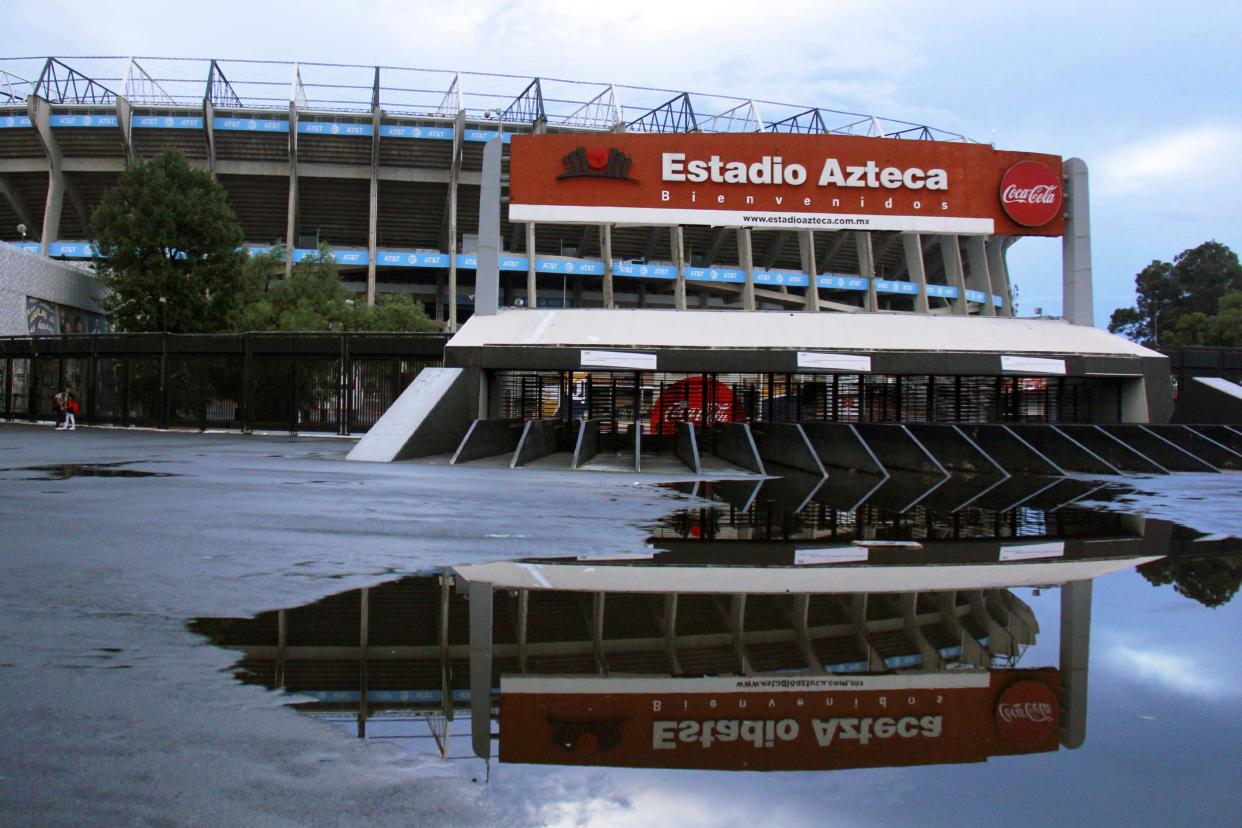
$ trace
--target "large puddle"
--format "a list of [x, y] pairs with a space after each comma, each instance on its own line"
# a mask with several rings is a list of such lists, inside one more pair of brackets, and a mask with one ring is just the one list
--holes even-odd
[[[192, 627], [218, 645], [238, 651], [237, 679], [288, 693], [292, 705], [355, 736], [395, 743], [431, 773], [488, 781], [495, 797], [520, 802], [528, 815], [579, 793], [566, 787], [565, 766], [591, 767], [622, 813], [640, 814], [635, 799], [677, 787], [680, 774], [698, 770], [695, 787], [743, 798], [765, 796], [764, 777], [738, 771], [823, 772], [882, 767], [935, 775], [902, 783], [970, 786], [998, 761], [1015, 796], [1048, 796], [1069, 767], [1101, 780], [1070, 813], [1096, 814], [1120, 787], [1141, 783], [1136, 769], [1171, 754], [1203, 778], [1220, 773], [1219, 759], [1198, 758], [1195, 746], [1224, 737], [1210, 726], [1216, 702], [1237, 705], [1236, 613], [1229, 604], [1242, 580], [1242, 542], [1106, 509], [1124, 490], [1076, 480], [1022, 484], [989, 492], [944, 491], [908, 509], [878, 507], [868, 481], [844, 481], [833, 490], [787, 478], [765, 484], [743, 481], [675, 487], [699, 498], [651, 525], [647, 547], [627, 555], [529, 558], [435, 569], [249, 619], [202, 618]], [[818, 783], [794, 772], [783, 796], [819, 801]], [[895, 488], [890, 503], [901, 506], [920, 494], [917, 481]], [[861, 803], [882, 798], [871, 783], [852, 794]], [[1003, 777], [983, 775], [976, 784], [996, 786]], [[1126, 715], [1115, 714], [1119, 698], [1128, 698]]]

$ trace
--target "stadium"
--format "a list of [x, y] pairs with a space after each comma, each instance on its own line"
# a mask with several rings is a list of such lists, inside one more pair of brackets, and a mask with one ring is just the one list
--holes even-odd
[[[472, 312], [482, 146], [491, 136], [533, 133], [779, 133], [881, 136], [898, 139], [967, 142], [966, 137], [920, 124], [817, 107], [588, 82], [388, 67], [151, 58], [0, 59], [0, 239], [37, 246], [46, 256], [89, 258], [89, 216], [126, 165], [173, 148], [214, 174], [226, 191], [253, 250], [291, 241], [295, 260], [324, 242], [332, 247], [347, 279], [359, 290], [411, 292], [452, 330]], [[989, 315], [1013, 313], [1005, 253], [1014, 238], [923, 235], [916, 244], [902, 232], [821, 232], [804, 239], [790, 229], [755, 230], [741, 251], [736, 231], [707, 225], [647, 226], [514, 222], [502, 215], [502, 304], [538, 307], [745, 307], [763, 309], [901, 310]], [[748, 254], [754, 271], [754, 296], [744, 296], [741, 274]], [[680, 300], [675, 286], [679, 270], [689, 288]]]
[[[287, 244], [286, 267], [327, 244], [348, 283], [371, 303], [380, 292], [410, 293], [449, 334], [439, 380], [426, 377], [417, 409], [435, 415], [388, 429], [391, 444], [359, 455], [389, 460], [457, 450], [470, 429], [481, 442], [465, 455], [513, 453], [524, 421], [550, 425], [545, 452], [573, 452], [584, 421], [603, 452], [625, 454], [637, 469], [643, 453], [676, 454], [682, 421], [697, 429], [695, 453], [727, 453], [724, 427], [812, 421], [988, 423], [1164, 423], [1173, 412], [1166, 357], [1093, 328], [1087, 171], [1081, 160], [1003, 150], [925, 124], [809, 106], [609, 83], [385, 66], [171, 58], [0, 58], [0, 240], [46, 258], [89, 259], [89, 215], [128, 165], [175, 148], [222, 184], [253, 253]], [[301, 388], [310, 372], [296, 350], [272, 352], [274, 372], [255, 373], [230, 356], [227, 381], [212, 378], [171, 383], [200, 388], [191, 407], [153, 398], [139, 405], [128, 362], [158, 363], [84, 341], [63, 343], [59, 363], [34, 371], [44, 383], [80, 376], [99, 400], [127, 399], [119, 421], [195, 422], [247, 428], [260, 419], [246, 406], [277, 386]], [[383, 412], [413, 377], [406, 372], [377, 395], [345, 355], [302, 402], [283, 392], [274, 422], [347, 434], [375, 418], [354, 416], [358, 399]], [[1062, 238], [1063, 319], [1016, 319], [1006, 251], [1027, 237]], [[16, 344], [6, 366], [7, 416], [35, 416], [39, 395], [28, 392], [40, 348]], [[194, 362], [205, 345], [173, 340], [158, 347]]]

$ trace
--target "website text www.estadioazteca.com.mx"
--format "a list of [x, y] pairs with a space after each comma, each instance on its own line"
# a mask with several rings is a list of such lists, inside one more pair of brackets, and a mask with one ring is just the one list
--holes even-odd
[[868, 226], [872, 219], [857, 217], [801, 216], [797, 215], [758, 215], [754, 216], [743, 216], [743, 221], [748, 224], [784, 224], [821, 225]]

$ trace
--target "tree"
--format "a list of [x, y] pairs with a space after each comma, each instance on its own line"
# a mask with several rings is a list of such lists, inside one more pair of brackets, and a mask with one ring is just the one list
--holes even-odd
[[243, 232], [227, 201], [226, 193], [207, 172], [192, 168], [180, 153], [172, 149], [153, 159], [135, 164], [122, 173], [116, 186], [107, 192], [92, 215], [92, 232], [97, 249], [96, 268], [110, 293], [104, 305], [121, 331], [211, 332], [229, 329], [246, 294], [241, 285]]
[[1167, 344], [1177, 346], [1216, 346], [1235, 347], [1242, 346], [1242, 292], [1230, 292], [1219, 299], [1216, 315], [1209, 315], [1198, 311], [1184, 315], [1178, 321], [1176, 328], [1165, 340]]
[[1225, 605], [1234, 597], [1242, 583], [1242, 555], [1222, 555], [1191, 557], [1169, 556], [1138, 567], [1139, 573], [1154, 586], [1173, 584], [1176, 592], [1194, 600], [1206, 607], [1215, 608]]
[[1136, 276], [1136, 307], [1115, 309], [1110, 320], [1109, 330], [1151, 347], [1181, 343], [1183, 336], [1179, 328], [1183, 318], [1200, 313], [1203, 318], [1194, 317], [1187, 322], [1184, 336], [1193, 336], [1210, 328], [1202, 319], [1218, 312], [1222, 299], [1228, 294], [1242, 290], [1242, 267], [1235, 252], [1215, 240], [1178, 253], [1173, 262], [1153, 261]]
[[428, 317], [422, 305], [406, 295], [381, 294], [375, 307], [367, 307], [342, 281], [331, 251], [325, 244], [293, 266], [289, 280], [273, 281], [283, 272], [284, 250], [278, 245], [269, 253], [254, 256], [245, 266], [243, 281], [246, 300], [236, 317], [235, 328], [239, 330], [283, 331], [423, 331], [436, 330], [440, 327]]

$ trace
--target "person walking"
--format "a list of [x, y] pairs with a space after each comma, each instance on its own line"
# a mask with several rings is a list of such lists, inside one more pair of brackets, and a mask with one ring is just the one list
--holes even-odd
[[63, 430], [66, 428], [65, 419], [66, 409], [69, 399], [68, 388], [63, 388], [53, 396], [53, 407], [56, 414], [56, 430]]
[[65, 410], [65, 418], [66, 430], [75, 430], [76, 426], [76, 415], [79, 410], [79, 405], [73, 393], [68, 392]]

